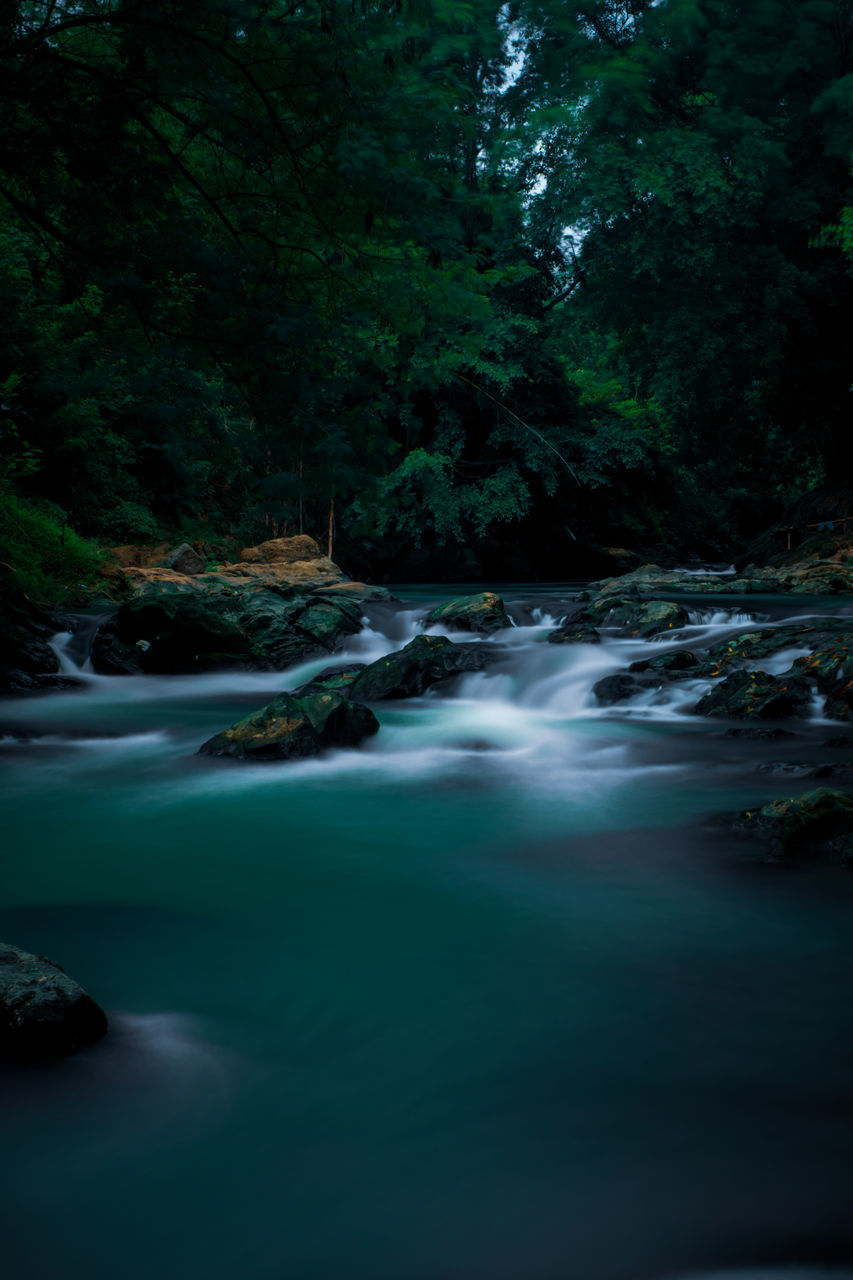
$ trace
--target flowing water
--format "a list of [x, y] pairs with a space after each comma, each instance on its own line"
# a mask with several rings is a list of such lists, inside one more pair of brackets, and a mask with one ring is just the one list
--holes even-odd
[[[85, 676], [81, 688], [0, 704], [4, 824], [0, 937], [59, 960], [111, 1014], [111, 1036], [72, 1060], [4, 1072], [3, 1280], [597, 1280], [849, 1280], [853, 1275], [853, 1030], [853, 880], [839, 872], [783, 872], [756, 862], [712, 817], [806, 787], [800, 762], [850, 758], [818, 707], [792, 738], [760, 742], [688, 713], [709, 682], [680, 682], [618, 707], [598, 708], [589, 690], [597, 678], [672, 644], [707, 645], [764, 620], [839, 610], [838, 600], [691, 601], [691, 625], [661, 641], [554, 647], [545, 638], [569, 606], [567, 591], [506, 592], [515, 627], [491, 638], [499, 661], [447, 691], [377, 707], [382, 731], [363, 748], [301, 763], [242, 765], [196, 756], [204, 739], [327, 665], [321, 660], [284, 673], [108, 678], [86, 670], [86, 628], [55, 639], [65, 669]], [[403, 606], [372, 606], [364, 628], [335, 659], [373, 660], [412, 638], [430, 593], [400, 590]], [[772, 660], [782, 671], [801, 650]]]

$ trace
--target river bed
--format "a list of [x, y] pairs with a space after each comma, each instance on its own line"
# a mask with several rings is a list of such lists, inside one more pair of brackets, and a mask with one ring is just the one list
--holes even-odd
[[[196, 756], [204, 739], [329, 665], [326, 658], [280, 673], [95, 677], [71, 635], [56, 638], [66, 668], [86, 680], [79, 689], [0, 702], [0, 761], [4, 819], [0, 937], [59, 961], [109, 1013], [113, 1030], [101, 1045], [62, 1062], [5, 1071], [4, 1274], [10, 1280], [227, 1280], [648, 1280], [853, 1277], [853, 1026], [853, 877], [841, 871], [779, 871], [712, 819], [817, 784], [798, 780], [801, 761], [850, 761], [853, 748], [825, 745], [845, 732], [815, 709], [778, 743], [727, 735], [728, 724], [689, 714], [710, 681], [684, 681], [612, 708], [595, 705], [594, 680], [675, 643], [703, 648], [760, 622], [853, 612], [844, 602], [796, 597], [690, 600], [691, 624], [663, 640], [558, 646], [545, 641], [572, 601], [566, 587], [504, 589], [514, 628], [495, 634], [496, 665], [416, 700], [375, 705], [382, 730], [364, 748], [299, 763], [243, 765]], [[371, 661], [413, 637], [428, 603], [449, 597], [446, 589], [396, 589], [402, 604], [368, 606], [364, 628], [333, 660]], [[781, 672], [802, 649], [769, 660]]]

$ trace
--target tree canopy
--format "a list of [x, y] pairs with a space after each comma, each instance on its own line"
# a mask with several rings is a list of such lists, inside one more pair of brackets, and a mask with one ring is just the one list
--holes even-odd
[[352, 547], [479, 541], [537, 527], [561, 539], [660, 541], [675, 518], [705, 537], [713, 527], [746, 528], [762, 508], [832, 474], [845, 457], [850, 391], [848, 340], [853, 5], [842, 0], [572, 0], [568, 3], [408, 0], [90, 0], [3, 4], [0, 17], [0, 479], [22, 497], [54, 504], [83, 532], [113, 541], [321, 531], [330, 519]]

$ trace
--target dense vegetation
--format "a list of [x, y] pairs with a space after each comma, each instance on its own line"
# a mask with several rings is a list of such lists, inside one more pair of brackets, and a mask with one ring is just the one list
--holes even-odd
[[848, 437], [853, 26], [850, 0], [468, 0], [54, 0], [35, 4], [2, 0], [0, 18], [0, 485], [4, 530], [27, 501], [40, 518], [107, 542], [189, 538], [249, 542], [267, 534], [334, 531], [355, 567], [417, 545], [504, 543], [503, 567], [535, 537], [564, 552], [573, 541], [725, 547], [788, 497], [838, 473]]

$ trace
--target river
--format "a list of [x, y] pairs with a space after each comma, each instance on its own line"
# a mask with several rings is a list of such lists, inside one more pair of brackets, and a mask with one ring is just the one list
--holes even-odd
[[[684, 681], [617, 707], [598, 708], [589, 690], [597, 678], [675, 642], [704, 647], [759, 621], [849, 612], [853, 605], [799, 597], [690, 600], [691, 624], [665, 640], [558, 646], [544, 642], [570, 601], [567, 588], [504, 588], [514, 627], [493, 636], [499, 662], [445, 692], [375, 707], [383, 728], [364, 748], [300, 763], [245, 765], [195, 755], [204, 739], [328, 665], [325, 659], [283, 673], [111, 678], [91, 675], [78, 637], [56, 638], [65, 667], [84, 676], [81, 688], [0, 703], [3, 833], [0, 938], [59, 961], [110, 1014], [112, 1032], [101, 1044], [70, 1059], [0, 1074], [4, 1105], [3, 1280], [711, 1280], [853, 1278], [853, 877], [840, 871], [784, 871], [765, 865], [712, 817], [805, 788], [798, 762], [853, 756], [825, 742], [845, 732], [815, 712], [778, 743], [727, 735], [728, 724], [688, 714], [709, 681]], [[448, 591], [398, 588], [401, 606], [369, 605], [364, 628], [336, 657], [370, 661], [412, 638], [427, 604]], [[762, 664], [781, 672], [802, 649]]]

